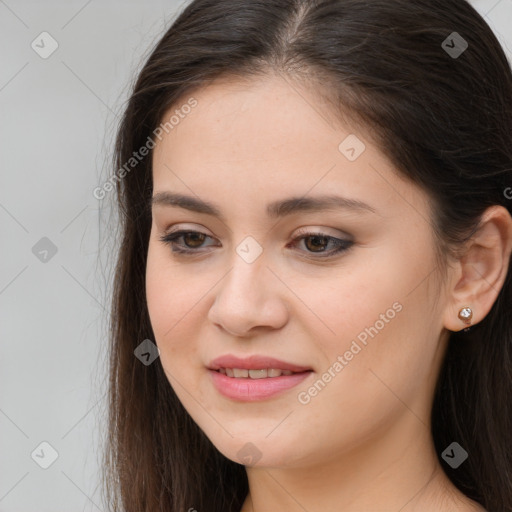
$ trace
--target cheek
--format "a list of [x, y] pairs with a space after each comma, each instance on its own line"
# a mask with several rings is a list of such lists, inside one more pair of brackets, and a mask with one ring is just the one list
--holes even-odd
[[364, 341], [366, 330], [377, 323], [378, 330], [384, 332], [390, 323], [394, 322], [398, 315], [399, 304], [393, 310], [393, 304], [402, 301], [404, 296], [396, 279], [389, 266], [384, 265], [385, 269], [366, 261], [359, 261], [349, 272], [343, 273], [335, 280], [330, 280], [329, 284], [316, 290], [312, 297], [312, 307], [331, 329], [333, 337], [338, 343], [347, 341], [350, 346], [350, 341], [360, 335], [361, 341]]
[[205, 300], [200, 300], [212, 286], [207, 277], [200, 279], [186, 271], [182, 264], [179, 269], [177, 264], [173, 264], [168, 254], [163, 250], [150, 244], [146, 272], [146, 293], [148, 310], [156, 344], [160, 350], [162, 363], [165, 369], [180, 373], [184, 372], [183, 362], [187, 361], [187, 371], [194, 366], [201, 366], [202, 362], [198, 353], [200, 323], [197, 318], [204, 318], [207, 313]]
[[[429, 366], [436, 350], [431, 325], [433, 319], [426, 318], [424, 312], [430, 300], [423, 282], [429, 262], [412, 259], [417, 265], [404, 264], [408, 256], [392, 250], [387, 251], [375, 251], [375, 257], [361, 258], [348, 272], [341, 275], [338, 279], [318, 288], [318, 292], [312, 295], [308, 304], [331, 330], [329, 334], [310, 339], [328, 356], [327, 368], [334, 364], [339, 356], [343, 356], [346, 365], [355, 370], [350, 372], [350, 382], [365, 390], [369, 380], [382, 387], [370, 370], [383, 377], [391, 384], [407, 385], [407, 381], [417, 382], [414, 372], [418, 378]], [[305, 287], [297, 294], [305, 293]], [[320, 325], [323, 331], [328, 332], [324, 326]]]
[[162, 356], [172, 347], [171, 340], [176, 339], [175, 334], [180, 325], [180, 317], [185, 324], [187, 320], [186, 313], [190, 309], [189, 302], [190, 292], [184, 282], [179, 282], [179, 273], [175, 273], [160, 249], [152, 247], [150, 243], [146, 272], [146, 291], [148, 311], [156, 342], [160, 349], [164, 348]]

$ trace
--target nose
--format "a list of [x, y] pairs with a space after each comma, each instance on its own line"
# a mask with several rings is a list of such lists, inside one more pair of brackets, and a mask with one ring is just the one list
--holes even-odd
[[267, 266], [263, 257], [259, 257], [255, 262], [248, 263], [237, 255], [235, 256], [232, 267], [216, 287], [217, 293], [215, 300], [208, 313], [209, 320], [233, 336], [242, 337], [253, 335], [255, 331], [278, 329], [284, 326], [288, 320], [288, 312], [285, 295], [287, 289], [271, 270]]

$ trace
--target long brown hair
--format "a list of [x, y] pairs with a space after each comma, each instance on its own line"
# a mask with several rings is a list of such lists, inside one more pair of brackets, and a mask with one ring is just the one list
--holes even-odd
[[[224, 457], [197, 426], [171, 389], [159, 359], [147, 367], [134, 356], [134, 349], [145, 339], [154, 340], [145, 298], [145, 270], [151, 222], [150, 200], [152, 191], [151, 153], [129, 170], [125, 166], [136, 150], [149, 143], [167, 110], [223, 74], [249, 77], [272, 70], [287, 76], [309, 81], [338, 108], [373, 131], [381, 151], [391, 159], [398, 172], [424, 188], [435, 206], [432, 224], [443, 255], [454, 251], [474, 231], [485, 208], [500, 204], [510, 211], [512, 178], [512, 78], [510, 65], [495, 35], [477, 12], [465, 0], [194, 0], [184, 9], [153, 49], [136, 81], [118, 131], [114, 167], [122, 236], [118, 255], [113, 294], [110, 340], [109, 428], [104, 461], [104, 479], [109, 508], [129, 512], [186, 511], [239, 512], [249, 489], [244, 466]], [[465, 494], [493, 512], [512, 512], [512, 316], [512, 276], [509, 269], [504, 285], [488, 316], [468, 332], [452, 333], [436, 390], [432, 413], [432, 433], [438, 455], [455, 440], [469, 452], [469, 459], [454, 471], [439, 458], [450, 480]]]

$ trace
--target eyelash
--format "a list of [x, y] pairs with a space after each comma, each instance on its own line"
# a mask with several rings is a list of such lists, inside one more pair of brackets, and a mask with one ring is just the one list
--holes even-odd
[[[334, 241], [336, 248], [328, 253], [328, 256], [316, 256], [319, 254], [326, 254], [322, 252], [317, 253], [313, 252], [309, 252], [315, 258], [320, 259], [324, 258], [326, 259], [344, 252], [350, 249], [354, 242], [349, 240], [340, 239], [320, 232], [303, 232], [301, 235], [295, 238], [294, 242], [301, 241], [307, 238], [314, 237], [326, 238], [328, 241], [330, 240]], [[181, 230], [161, 236], [160, 239], [163, 243], [170, 246], [172, 252], [185, 255], [199, 254], [198, 249], [184, 249], [177, 244], [176, 240], [186, 234], [194, 234], [203, 235], [209, 238], [212, 238], [207, 235], [198, 231], [190, 230]]]

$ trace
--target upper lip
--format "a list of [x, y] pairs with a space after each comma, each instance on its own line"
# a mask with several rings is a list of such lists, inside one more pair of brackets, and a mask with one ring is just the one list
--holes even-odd
[[295, 364], [282, 361], [271, 357], [260, 355], [254, 355], [246, 358], [242, 358], [229, 354], [214, 359], [209, 365], [209, 369], [214, 370], [219, 370], [220, 368], [253, 369], [266, 369], [270, 368], [274, 369], [289, 370], [293, 372], [302, 372], [311, 370], [311, 368], [302, 366]]

